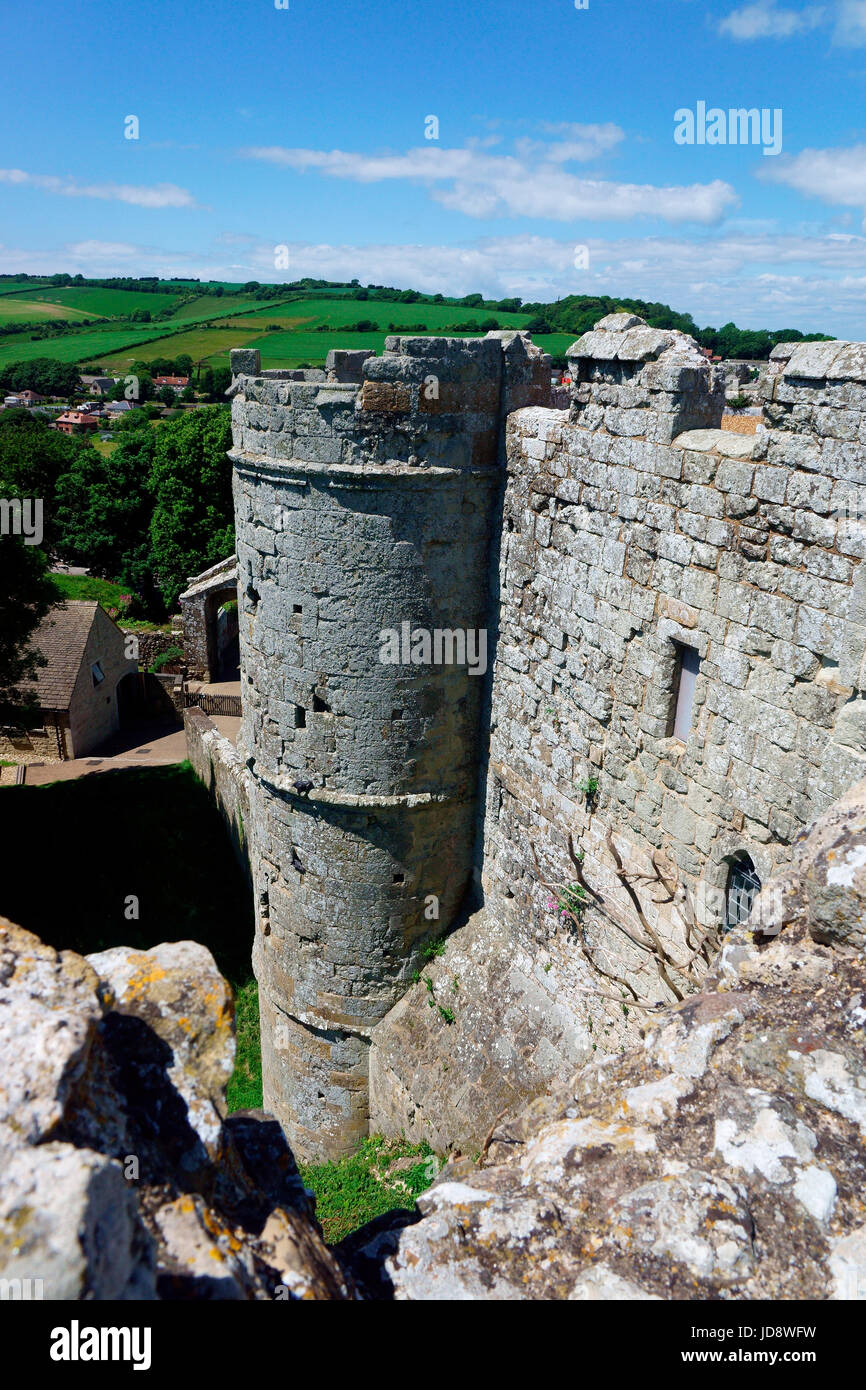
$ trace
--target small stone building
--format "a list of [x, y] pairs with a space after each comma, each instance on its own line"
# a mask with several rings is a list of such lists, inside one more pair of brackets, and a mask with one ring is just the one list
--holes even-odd
[[137, 678], [137, 661], [126, 657], [124, 634], [96, 601], [72, 601], [53, 608], [37, 629], [31, 644], [43, 654], [47, 663], [36, 670], [35, 687], [41, 722], [29, 729], [0, 728], [0, 754], [21, 762], [35, 761], [58, 762], [85, 756], [119, 729], [125, 691]]

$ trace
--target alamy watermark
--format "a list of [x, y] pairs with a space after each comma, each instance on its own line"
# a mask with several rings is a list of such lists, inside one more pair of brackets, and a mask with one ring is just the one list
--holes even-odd
[[43, 500], [39, 499], [0, 498], [0, 535], [5, 536], [10, 534], [22, 536], [26, 545], [41, 545], [43, 538]]
[[681, 108], [674, 113], [675, 128], [674, 139], [678, 145], [762, 145], [764, 156], [776, 156], [781, 153], [783, 140], [783, 112], [781, 108], [732, 108], [727, 110], [714, 107], [708, 109], [706, 101], [697, 101], [696, 110]]
[[151, 1346], [152, 1330], [148, 1327], [109, 1327], [81, 1326], [77, 1319], [72, 1319], [69, 1327], [59, 1326], [52, 1329], [49, 1356], [54, 1361], [118, 1361], [131, 1362], [135, 1371], [150, 1369], [151, 1363]]
[[398, 629], [382, 629], [379, 635], [379, 659], [382, 664], [399, 665], [446, 665], [467, 666], [469, 675], [484, 675], [487, 669], [487, 629], [434, 629], [414, 628], [405, 620]]
[[27, 1278], [0, 1278], [0, 1302], [7, 1301], [41, 1301], [44, 1297], [44, 1280], [40, 1278]]

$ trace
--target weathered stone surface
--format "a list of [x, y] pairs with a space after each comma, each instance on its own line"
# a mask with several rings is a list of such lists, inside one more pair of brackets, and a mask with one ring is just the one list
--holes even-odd
[[97, 975], [84, 959], [70, 951], [59, 953], [0, 918], [0, 1146], [42, 1143], [58, 1134], [77, 1084], [85, 1070], [102, 1012], [96, 993]]
[[104, 1300], [155, 1299], [155, 1247], [140, 1214], [134, 1188], [125, 1181], [120, 1163], [98, 1153], [64, 1143], [50, 1142], [34, 1147], [18, 1146], [4, 1155], [0, 1185], [0, 1278], [42, 1281], [42, 1296], [52, 1300], [85, 1299]]
[[117, 947], [85, 960], [72, 952], [57, 953], [26, 931], [0, 918], [0, 1035], [4, 1045], [0, 1119], [0, 1278], [42, 1280], [45, 1299], [280, 1298], [348, 1298], [350, 1287], [321, 1238], [311, 1203], [277, 1123], [260, 1111], [225, 1117], [225, 1086], [235, 1057], [231, 995], [206, 948], [191, 942], [168, 943], [145, 953]]
[[232, 994], [208, 950], [196, 942], [165, 943], [145, 952], [120, 947], [86, 957], [98, 976], [104, 1005], [115, 1014], [142, 1021], [172, 1052], [167, 1076], [187, 1107], [188, 1121], [211, 1158], [219, 1153], [225, 1106], [225, 1090], [233, 1070], [235, 1053]]
[[720, 430], [697, 430], [685, 432], [672, 441], [673, 447], [710, 452], [717, 452], [729, 458], [746, 459], [757, 457], [762, 447], [760, 440], [755, 436], [736, 435], [728, 431]]
[[[549, 370], [524, 333], [464, 341], [395, 337], [363, 363], [361, 388], [239, 376], [234, 413], [245, 711], [241, 756], [247, 763], [267, 1094], [305, 1153], [350, 1149], [371, 1124], [366, 1068], [374, 1068], [373, 1122], [468, 1147], [500, 1097], [529, 1095], [563, 1074], [562, 1037], [589, 1038], [600, 1055], [634, 1043], [643, 1014], [622, 997], [657, 1006], [698, 988], [701, 962], [687, 979], [665, 974], [630, 935], [637, 911], [609, 850], [609, 831], [651, 927], [676, 962], [694, 957], [683, 914], [690, 903], [702, 927], [720, 927], [733, 865], [747, 856], [762, 884], [793, 860], [803, 830], [866, 770], [866, 620], [862, 483], [866, 417], [861, 347], [847, 343], [779, 345], [764, 374], [762, 434], [720, 432], [727, 369], [713, 365], [687, 334], [655, 330], [630, 314], [609, 316], [573, 346], [570, 418], [549, 407]], [[405, 616], [410, 625], [483, 628], [490, 638], [491, 688], [423, 662], [392, 667], [379, 661], [378, 631]], [[458, 933], [429, 975], [437, 995], [432, 1008], [410, 984], [426, 940], [451, 928], [467, 888], [483, 899], [489, 937]], [[569, 845], [577, 846], [591, 898], [578, 927], [563, 920], [551, 895], [576, 878]], [[688, 729], [674, 736], [683, 647], [699, 662]], [[450, 960], [466, 962], [471, 1008], [447, 999]], [[828, 875], [819, 891], [833, 932]], [[655, 874], [657, 854], [671, 867], [665, 884]], [[507, 472], [500, 516], [496, 490], [502, 466]], [[455, 1061], [468, 1078], [450, 1088]], [[524, 1032], [528, 999], [537, 1032]], [[600, 968], [614, 985], [602, 998]]]
[[840, 875], [830, 907], [821, 891], [858, 848], [866, 809], [866, 782], [815, 825], [786, 879], [764, 890], [783, 904], [781, 929], [765, 920], [732, 931], [705, 991], [667, 1013], [630, 1054], [594, 1062], [563, 1086], [498, 1127], [480, 1167], [465, 1158], [449, 1164], [419, 1203], [424, 1219], [400, 1232], [387, 1265], [397, 1299], [594, 1299], [617, 1298], [866, 1299], [862, 1194], [866, 1173], [866, 958], [862, 936], [841, 924], [863, 922], [866, 885], [861, 870]]
[[254, 376], [258, 375], [261, 369], [261, 357], [258, 349], [232, 349], [230, 355], [231, 368], [233, 376], [250, 375]]
[[592, 1036], [567, 1004], [557, 1003], [539, 979], [545, 979], [542, 965], [516, 946], [509, 932], [482, 913], [450, 938], [443, 955], [427, 964], [421, 979], [373, 1031], [370, 1058], [370, 1131], [429, 1143], [437, 1153], [456, 1148], [477, 1152], [495, 1121], [519, 1102], [570, 1076], [576, 1065], [592, 1056]]
[[[404, 992], [426, 940], [454, 919], [471, 877], [483, 671], [452, 655], [426, 662], [382, 659], [382, 630], [440, 632], [487, 635], [487, 582], [492, 525], [504, 454], [502, 422], [508, 410], [550, 399], [550, 363], [522, 334], [478, 339], [389, 337], [385, 356], [364, 359], [361, 389], [324, 388], [311, 399], [305, 386], [248, 380], [232, 406], [245, 715], [238, 750], [250, 769], [250, 842], [258, 920], [254, 964], [261, 988], [264, 1092], [302, 1158], [325, 1157], [352, 1150], [369, 1130], [367, 1070], [371, 1030]], [[426, 915], [435, 896], [437, 916]]]

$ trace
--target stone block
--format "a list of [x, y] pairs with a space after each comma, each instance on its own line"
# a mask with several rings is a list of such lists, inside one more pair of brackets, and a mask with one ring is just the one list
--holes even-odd
[[242, 348], [230, 350], [230, 363], [233, 376], [258, 376], [261, 369], [261, 356], [259, 350]]

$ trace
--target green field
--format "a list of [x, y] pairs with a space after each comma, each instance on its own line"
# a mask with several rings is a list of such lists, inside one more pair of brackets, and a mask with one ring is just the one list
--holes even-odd
[[528, 315], [450, 305], [345, 299], [338, 300], [311, 298], [302, 300], [277, 310], [272, 307], [259, 308], [252, 317], [277, 322], [283, 316], [304, 316], [312, 328], [322, 322], [337, 327], [362, 320], [370, 320], [386, 331], [389, 323], [402, 324], [425, 324], [432, 333], [447, 325], [495, 318], [503, 328], [524, 326], [529, 320]]
[[259, 302], [247, 296], [232, 296], [226, 295], [219, 298], [208, 296], [200, 296], [195, 299], [181, 304], [168, 322], [172, 324], [182, 322], [201, 322], [228, 316], [239, 310], [248, 310]]
[[224, 362], [228, 366], [228, 353], [231, 348], [243, 346], [250, 339], [257, 336], [255, 325], [244, 328], [193, 328], [149, 341], [146, 348], [136, 345], [136, 340], [126, 335], [118, 346], [125, 345], [125, 350], [100, 354], [99, 363], [115, 373], [127, 369], [132, 362], [138, 359], [146, 361], [156, 357], [174, 357], [178, 354], [188, 353], [195, 362], [207, 359], [211, 364]]
[[576, 334], [553, 333], [555, 334], [534, 334], [531, 339], [535, 344], [551, 355], [564, 355], [569, 347], [576, 341]]
[[20, 290], [32, 291], [40, 288], [40, 282], [37, 280], [32, 281], [24, 280], [11, 280], [7, 281], [0, 281], [0, 296], [7, 294], [14, 293]]
[[32, 341], [22, 334], [5, 336], [0, 335], [0, 366], [17, 361], [27, 361], [35, 357], [49, 357], [62, 362], [100, 363], [106, 354], [115, 353], [127, 345], [131, 347], [154, 338], [160, 330], [151, 326], [124, 329], [107, 327], [86, 330], [59, 338], [43, 339]]
[[125, 318], [134, 311], [146, 309], [154, 313], [176, 306], [182, 296], [168, 293], [145, 292], [85, 287], [37, 290], [29, 297], [42, 304], [61, 305], [80, 310], [92, 316]]
[[[330, 334], [300, 330], [292, 332], [281, 332], [250, 339], [246, 342], [230, 345], [259, 348], [263, 368], [296, 367], [304, 363], [314, 366], [323, 366], [328, 350], [335, 348], [370, 349], [381, 355], [387, 333], [383, 332]], [[218, 365], [227, 365], [229, 360], [227, 354], [224, 360], [219, 360]]]
[[[228, 367], [231, 348], [249, 346], [260, 349], [264, 366], [272, 368], [322, 365], [329, 350], [335, 347], [366, 349], [381, 353], [388, 332], [411, 332], [421, 323], [430, 334], [457, 335], [451, 325], [470, 322], [482, 323], [493, 318], [503, 328], [526, 326], [530, 316], [462, 305], [353, 299], [347, 291], [315, 292], [305, 298], [297, 291], [287, 291], [285, 299], [264, 304], [250, 295], [227, 294], [218, 298], [201, 294], [186, 300], [182, 284], [175, 295], [84, 287], [36, 289], [25, 296], [0, 295], [0, 365], [48, 355], [64, 362], [95, 363], [117, 373], [127, 370], [133, 361], [188, 354], [194, 362]], [[57, 338], [30, 340], [26, 334], [3, 335], [2, 323], [63, 316], [73, 320], [84, 313], [121, 317], [143, 307], [158, 312], [171, 306], [177, 312], [169, 318], [146, 325], [106, 325], [89, 328]], [[572, 341], [572, 335], [558, 333], [535, 338], [545, 350], [561, 356]], [[376, 323], [377, 329], [359, 333], [346, 330], [346, 326], [364, 320]]]
[[0, 322], [29, 322], [38, 323], [42, 321], [62, 319], [71, 321], [86, 320], [91, 316], [86, 311], [67, 305], [39, 301], [35, 299], [18, 295], [4, 297], [0, 296]]

